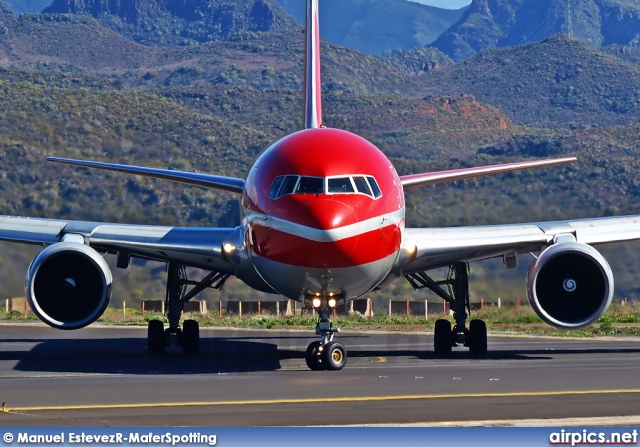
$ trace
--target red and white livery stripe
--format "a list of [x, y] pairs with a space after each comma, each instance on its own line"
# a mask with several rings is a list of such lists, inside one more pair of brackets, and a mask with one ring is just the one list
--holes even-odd
[[404, 217], [403, 209], [396, 212], [348, 225], [330, 229], [321, 229], [304, 226], [288, 220], [276, 218], [256, 213], [247, 216], [246, 223], [251, 229], [250, 243], [252, 254], [284, 264], [310, 268], [327, 269], [344, 268], [373, 263], [394, 255], [400, 246]]

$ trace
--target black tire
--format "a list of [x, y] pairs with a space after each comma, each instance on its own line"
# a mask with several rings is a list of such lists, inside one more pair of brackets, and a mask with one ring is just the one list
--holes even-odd
[[346, 364], [347, 360], [347, 355], [346, 348], [341, 343], [335, 342], [330, 342], [325, 345], [322, 354], [322, 361], [324, 365], [327, 370], [339, 370], [343, 369]]
[[159, 320], [151, 320], [148, 324], [148, 339], [147, 341], [148, 353], [154, 355], [159, 355], [164, 353], [166, 342], [166, 340], [163, 322]]
[[182, 346], [184, 354], [193, 355], [199, 353], [200, 347], [199, 326], [197, 321], [193, 320], [185, 320], [183, 324], [182, 331]]
[[320, 347], [322, 346], [320, 340], [310, 343], [306, 351], [305, 358], [307, 366], [312, 370], [316, 371], [325, 369], [322, 361]]
[[469, 340], [468, 344], [469, 348], [471, 354], [475, 356], [480, 356], [486, 354], [487, 350], [487, 330], [485, 322], [481, 320], [471, 320], [469, 324]]
[[434, 350], [436, 354], [442, 355], [450, 353], [452, 349], [453, 343], [453, 336], [451, 326], [451, 322], [444, 319], [440, 319], [435, 322], [434, 335]]

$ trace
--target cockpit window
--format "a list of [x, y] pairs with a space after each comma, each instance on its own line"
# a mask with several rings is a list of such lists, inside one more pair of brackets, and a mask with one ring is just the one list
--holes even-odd
[[376, 199], [382, 196], [381, 191], [375, 179], [371, 176], [357, 175], [325, 178], [321, 177], [300, 176], [294, 175], [283, 175], [275, 178], [269, 190], [269, 197], [276, 199], [289, 194], [362, 194]]
[[278, 196], [279, 197], [284, 195], [293, 193], [296, 185], [298, 181], [298, 176], [292, 176], [290, 175], [285, 177], [283, 182], [281, 188], [279, 189]]
[[322, 194], [324, 191], [324, 179], [320, 177], [306, 177], [302, 176], [300, 180], [295, 191], [296, 194]]
[[352, 185], [350, 177], [340, 177], [336, 178], [328, 178], [328, 193], [353, 193], [354, 191], [353, 185]]
[[365, 177], [363, 176], [354, 176], [353, 179], [356, 186], [357, 191], [363, 194], [370, 195], [368, 196], [373, 196], [371, 189]]
[[278, 192], [280, 188], [284, 179], [284, 176], [278, 176], [274, 181], [271, 186], [268, 194], [270, 198], [274, 198], [274, 199], [278, 197]]
[[382, 196], [382, 193], [374, 177], [370, 176], [367, 177], [367, 178], [372, 189], [374, 198], [378, 198]]

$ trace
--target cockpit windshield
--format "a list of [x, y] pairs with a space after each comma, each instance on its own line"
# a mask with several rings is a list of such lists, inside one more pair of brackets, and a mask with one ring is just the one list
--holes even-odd
[[322, 194], [324, 190], [324, 179], [317, 177], [306, 177], [302, 176], [299, 181], [295, 190], [295, 194]]
[[362, 194], [370, 197], [376, 199], [383, 195], [374, 177], [362, 175], [351, 175], [331, 177], [326, 178], [320, 177], [301, 176], [291, 175], [283, 175], [275, 178], [269, 190], [269, 196], [274, 199], [290, 194]]
[[327, 190], [329, 194], [344, 193], [354, 193], [354, 188], [350, 177], [339, 177], [337, 178], [328, 178], [328, 188]]

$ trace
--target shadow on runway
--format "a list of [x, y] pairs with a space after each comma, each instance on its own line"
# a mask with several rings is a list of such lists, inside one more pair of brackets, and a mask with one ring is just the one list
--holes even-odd
[[[270, 371], [280, 369], [280, 363], [277, 344], [271, 343], [219, 338], [209, 338], [201, 339], [201, 352], [196, 355], [184, 355], [180, 347], [168, 347], [165, 354], [156, 356], [147, 354], [147, 343], [145, 338], [117, 338], [109, 339], [1, 340], [0, 344], [10, 348], [0, 350], [0, 361], [18, 361], [13, 370], [24, 371], [45, 372], [127, 374], [184, 374]], [[39, 343], [28, 350], [11, 349], [11, 344], [24, 343]]]
[[362, 350], [348, 353], [350, 358], [359, 357], [374, 357], [378, 356], [389, 357], [411, 357], [422, 360], [471, 360], [480, 361], [503, 360], [551, 360], [559, 356], [570, 355], [584, 355], [621, 353], [636, 354], [640, 354], [640, 348], [609, 348], [543, 349], [501, 350], [490, 350], [483, 355], [472, 355], [466, 347], [459, 347], [446, 354], [438, 354], [431, 350], [382, 350], [372, 351]]
[[[128, 374], [152, 375], [157, 374], [194, 374], [272, 371], [282, 369], [282, 361], [296, 361], [298, 365], [303, 366], [307, 341], [316, 340], [315, 336], [263, 336], [256, 333], [256, 337], [244, 336], [235, 337], [215, 336], [201, 339], [201, 353], [191, 356], [184, 355], [179, 347], [169, 347], [164, 355], [154, 356], [147, 354], [146, 339], [142, 338], [32, 339], [0, 339], [0, 361], [17, 362], [11, 370], [34, 372]], [[494, 350], [481, 357], [471, 355], [466, 348], [456, 348], [448, 355], [436, 355], [432, 350], [404, 349], [394, 349], [391, 345], [380, 350], [362, 349], [347, 343], [348, 355], [352, 360], [382, 357], [392, 359], [493, 361], [498, 360], [550, 360], [559, 356], [621, 353], [640, 354], [640, 348], [615, 348]], [[279, 346], [277, 341], [289, 343], [287, 347]]]

